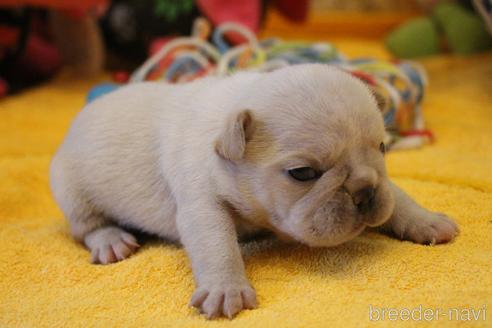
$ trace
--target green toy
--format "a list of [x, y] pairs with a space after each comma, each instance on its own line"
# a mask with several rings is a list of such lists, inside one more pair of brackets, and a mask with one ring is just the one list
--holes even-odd
[[439, 34], [432, 20], [424, 17], [415, 19], [401, 26], [389, 35], [386, 41], [387, 46], [396, 57], [405, 58], [416, 58], [436, 54], [440, 51], [439, 46]]
[[437, 21], [442, 28], [446, 37], [449, 46], [452, 51], [459, 54], [469, 54], [482, 51], [487, 50], [492, 48], [492, 38], [487, 32], [485, 24], [479, 16], [473, 12], [461, 6], [452, 4], [443, 4], [436, 7], [434, 14]]
[[438, 54], [444, 47], [454, 53], [464, 55], [484, 51], [492, 48], [492, 36], [487, 33], [486, 26], [478, 14], [456, 3], [440, 3], [433, 8], [430, 17], [423, 17], [412, 20], [404, 24], [391, 33], [386, 40], [386, 44], [389, 50], [396, 56], [402, 58], [414, 58]]

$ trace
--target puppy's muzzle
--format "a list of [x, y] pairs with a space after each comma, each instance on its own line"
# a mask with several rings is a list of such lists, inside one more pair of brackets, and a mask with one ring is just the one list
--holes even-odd
[[368, 186], [360, 189], [351, 195], [354, 203], [358, 210], [362, 214], [366, 214], [370, 212], [374, 208], [375, 200], [375, 190], [372, 186]]
[[378, 195], [382, 192], [379, 187], [374, 187], [371, 185], [366, 185], [352, 193], [349, 193], [356, 208], [357, 212], [360, 216], [360, 220], [366, 225], [370, 227], [374, 227], [380, 225], [382, 221], [387, 217], [381, 215], [381, 204], [378, 205]]

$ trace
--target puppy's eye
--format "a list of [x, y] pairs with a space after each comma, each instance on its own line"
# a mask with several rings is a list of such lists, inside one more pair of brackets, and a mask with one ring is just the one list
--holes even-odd
[[384, 143], [382, 142], [381, 141], [379, 148], [382, 154], [383, 152], [383, 155], [386, 151], [386, 147]]
[[301, 182], [317, 179], [321, 176], [321, 172], [317, 171], [314, 169], [310, 167], [300, 167], [298, 168], [290, 169], [287, 171], [290, 176], [294, 179], [298, 181], [303, 181]]

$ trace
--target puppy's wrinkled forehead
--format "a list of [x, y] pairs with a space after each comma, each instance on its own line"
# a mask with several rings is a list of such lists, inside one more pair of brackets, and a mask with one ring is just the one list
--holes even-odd
[[324, 65], [315, 64], [293, 66], [268, 74], [258, 85], [258, 96], [254, 101], [256, 106], [263, 107], [260, 111], [263, 117], [266, 129], [275, 139], [278, 151], [283, 152], [302, 151], [314, 154], [330, 154], [334, 157], [346, 147], [358, 146], [367, 143], [378, 145], [384, 138], [384, 125], [374, 97], [366, 86], [356, 78], [338, 69]]

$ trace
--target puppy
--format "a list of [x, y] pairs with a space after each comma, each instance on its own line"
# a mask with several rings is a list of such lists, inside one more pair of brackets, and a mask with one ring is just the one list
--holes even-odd
[[182, 244], [191, 260], [196, 287], [190, 304], [198, 308], [209, 318], [225, 315], [230, 318], [243, 309], [256, 308], [256, 295], [245, 274], [238, 238], [265, 230], [272, 231], [280, 237], [317, 247], [334, 246], [356, 237], [367, 227], [379, 227], [403, 239], [425, 244], [449, 242], [457, 233], [457, 226], [444, 215], [425, 210], [389, 181], [384, 164], [384, 124], [374, 96], [362, 82], [346, 73], [326, 65], [311, 64], [293, 66], [266, 73], [242, 72], [229, 77], [209, 77], [187, 84], [142, 83], [129, 85], [100, 98], [86, 106], [74, 121], [65, 140], [51, 163], [51, 187], [55, 198], [70, 223], [73, 236], [91, 249], [93, 262], [105, 264], [125, 259], [138, 248], [137, 241], [124, 227], [131, 227]]

